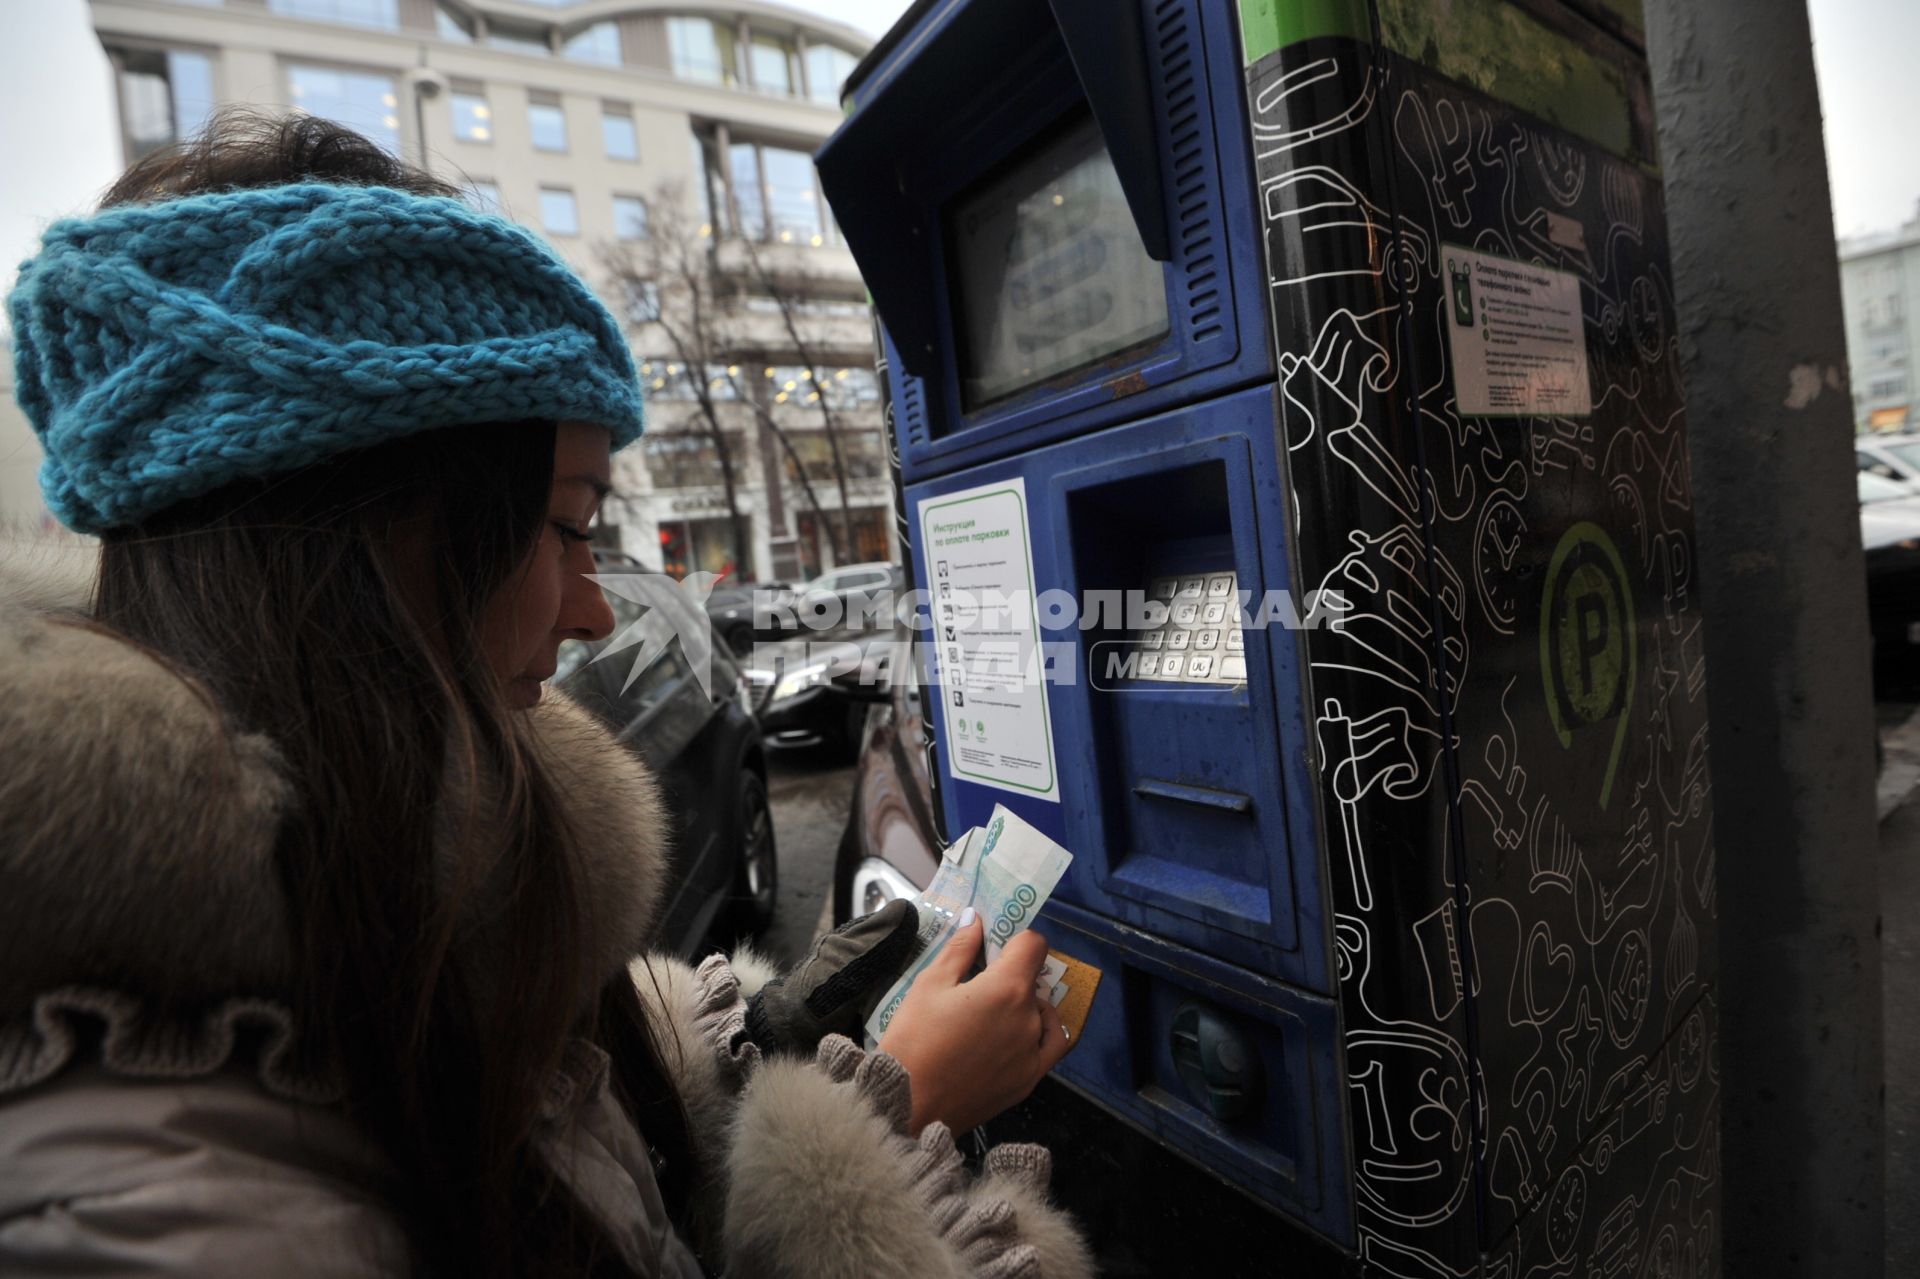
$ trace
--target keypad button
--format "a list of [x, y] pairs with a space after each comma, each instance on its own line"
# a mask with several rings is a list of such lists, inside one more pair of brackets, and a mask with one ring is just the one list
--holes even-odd
[[1138, 672], [1141, 677], [1152, 677], [1159, 674], [1161, 662], [1161, 654], [1153, 653], [1147, 653], [1141, 657], [1138, 666]]
[[1197, 654], [1191, 657], [1189, 665], [1189, 673], [1192, 678], [1201, 679], [1212, 677], [1214, 659], [1212, 655], [1206, 654]]
[[1196, 649], [1211, 650], [1218, 647], [1220, 639], [1220, 632], [1216, 628], [1197, 631], [1193, 644]]
[[1170, 653], [1165, 656], [1161, 666], [1161, 676], [1168, 678], [1181, 677], [1184, 658], [1181, 654]]
[[1235, 593], [1235, 574], [1215, 574], [1207, 579], [1206, 595], [1208, 599], [1215, 600], [1231, 599]]
[[1243, 631], [1238, 627], [1233, 627], [1227, 634], [1226, 648], [1230, 652], [1240, 652], [1244, 650], [1244, 638]]
[[1173, 599], [1179, 585], [1178, 578], [1166, 578], [1154, 579], [1151, 585], [1149, 593], [1151, 599], [1166, 601]]
[[1176, 630], [1167, 633], [1167, 647], [1175, 651], [1188, 649], [1192, 640], [1193, 632], [1185, 630]]
[[1226, 605], [1222, 603], [1209, 603], [1204, 606], [1201, 616], [1203, 624], [1216, 627], [1224, 622], [1226, 615]]
[[1203, 596], [1205, 588], [1205, 579], [1200, 577], [1182, 578], [1180, 585], [1178, 597], [1182, 599], [1198, 599]]
[[1199, 613], [1199, 605], [1189, 602], [1175, 603], [1173, 611], [1173, 619], [1176, 624], [1182, 626], [1191, 626], [1196, 623]]
[[1157, 630], [1143, 633], [1140, 639], [1141, 646], [1149, 650], [1159, 650], [1164, 646], [1165, 638], [1165, 632]]
[[1220, 674], [1223, 678], [1230, 679], [1236, 682], [1244, 682], [1246, 678], [1246, 667], [1244, 655], [1225, 654], [1220, 661]]

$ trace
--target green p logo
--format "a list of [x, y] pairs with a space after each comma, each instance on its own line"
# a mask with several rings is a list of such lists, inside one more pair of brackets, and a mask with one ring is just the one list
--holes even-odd
[[1584, 521], [1570, 528], [1557, 546], [1548, 571], [1540, 626], [1541, 667], [1549, 713], [1562, 746], [1571, 747], [1575, 731], [1617, 718], [1612, 747], [1600, 794], [1600, 805], [1606, 808], [1627, 732], [1636, 670], [1636, 637], [1631, 585], [1618, 551], [1603, 529]]

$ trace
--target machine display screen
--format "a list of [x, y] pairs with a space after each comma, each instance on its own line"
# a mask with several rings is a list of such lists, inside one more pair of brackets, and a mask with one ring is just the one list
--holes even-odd
[[950, 204], [946, 216], [963, 407], [969, 411], [1096, 360], [1168, 334], [1169, 320], [1163, 270], [1145, 251], [1094, 118], [1084, 112]]

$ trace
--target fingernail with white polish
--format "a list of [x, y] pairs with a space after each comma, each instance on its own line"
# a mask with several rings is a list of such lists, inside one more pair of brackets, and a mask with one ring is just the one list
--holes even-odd
[[975, 922], [977, 915], [976, 909], [968, 905], [959, 916], [957, 927], [963, 929], [969, 927]]

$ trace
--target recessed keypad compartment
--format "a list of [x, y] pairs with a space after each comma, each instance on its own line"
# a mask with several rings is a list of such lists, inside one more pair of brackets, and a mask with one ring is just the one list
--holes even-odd
[[1165, 611], [1156, 625], [1134, 631], [1128, 639], [1134, 678], [1147, 681], [1232, 686], [1247, 681], [1243, 603], [1236, 571], [1228, 570], [1157, 577], [1147, 587], [1147, 600], [1156, 616]]

